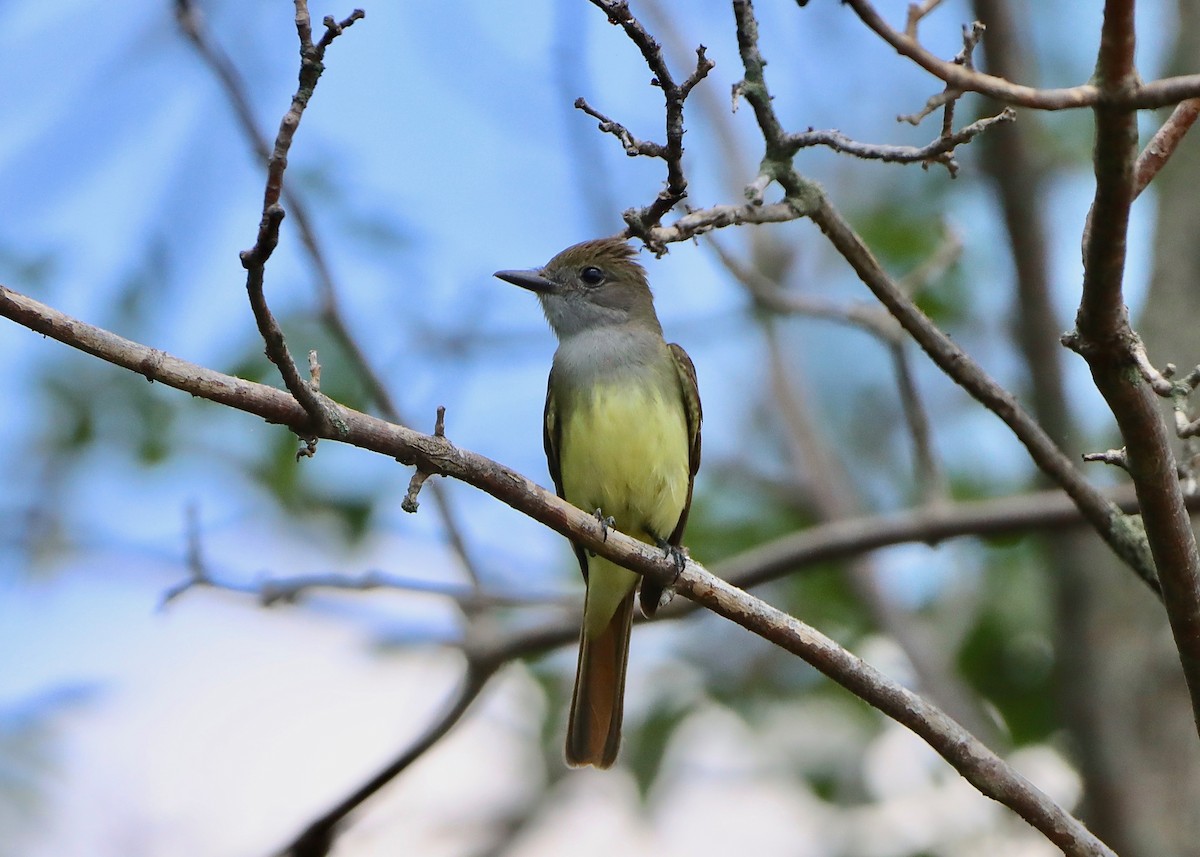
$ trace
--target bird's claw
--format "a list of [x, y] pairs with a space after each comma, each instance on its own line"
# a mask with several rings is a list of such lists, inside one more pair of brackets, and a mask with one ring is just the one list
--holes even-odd
[[664, 557], [671, 557], [676, 570], [673, 584], [676, 582], [686, 566], [688, 555], [686, 548], [672, 544], [663, 538], [657, 541], [658, 546], [664, 550]]
[[600, 508], [594, 510], [593, 515], [596, 519], [601, 529], [603, 542], [607, 540], [609, 528], [615, 528], [616, 524], [615, 518], [611, 516], [605, 516]]

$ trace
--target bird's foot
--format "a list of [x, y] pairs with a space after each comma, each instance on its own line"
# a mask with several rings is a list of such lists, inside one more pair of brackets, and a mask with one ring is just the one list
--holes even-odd
[[616, 528], [616, 522], [614, 517], [610, 516], [605, 516], [600, 508], [594, 510], [593, 514], [601, 528], [603, 542], [607, 540], [609, 528]]
[[670, 544], [666, 539], [655, 539], [656, 545], [664, 550], [664, 557], [671, 557], [675, 566], [676, 572], [671, 584], [667, 586], [662, 586], [646, 578], [641, 581], [639, 595], [639, 599], [643, 614], [649, 617], [653, 617], [659, 609], [669, 603], [674, 597], [675, 586], [686, 564], [688, 556], [685, 548]]
[[656, 540], [657, 546], [663, 549], [664, 553], [664, 557], [670, 557], [674, 563], [676, 571], [673, 583], [677, 582], [685, 567], [688, 557], [688, 552], [684, 547], [671, 544], [665, 538]]

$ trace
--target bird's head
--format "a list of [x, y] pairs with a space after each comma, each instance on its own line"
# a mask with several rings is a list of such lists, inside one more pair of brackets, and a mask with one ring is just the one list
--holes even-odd
[[603, 238], [576, 244], [560, 252], [543, 267], [529, 270], [508, 270], [495, 272], [496, 277], [535, 292], [539, 298], [548, 321], [560, 340], [580, 332], [612, 325], [643, 324], [661, 332], [644, 269], [634, 258], [636, 252], [625, 240], [618, 238]]

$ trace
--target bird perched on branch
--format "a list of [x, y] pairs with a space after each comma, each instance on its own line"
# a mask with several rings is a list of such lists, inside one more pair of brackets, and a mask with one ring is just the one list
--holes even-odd
[[[643, 267], [634, 260], [635, 250], [621, 238], [605, 238], [573, 245], [536, 270], [498, 271], [496, 277], [535, 292], [559, 342], [549, 377], [544, 420], [544, 446], [557, 494], [580, 509], [594, 512], [601, 523], [672, 553], [682, 565], [681, 541], [691, 501], [693, 482], [700, 460], [701, 406], [693, 362], [679, 345], [665, 342]], [[565, 753], [569, 765], [611, 767], [619, 748], [632, 611], [639, 575], [574, 545], [587, 587], [576, 680], [571, 705]], [[643, 578], [638, 595], [644, 614], [653, 615], [663, 596], [663, 587]]]

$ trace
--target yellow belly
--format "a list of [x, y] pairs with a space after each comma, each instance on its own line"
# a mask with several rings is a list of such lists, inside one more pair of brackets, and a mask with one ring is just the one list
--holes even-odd
[[689, 475], [689, 445], [683, 404], [677, 399], [665, 400], [659, 392], [623, 386], [600, 386], [568, 416], [562, 427], [560, 461], [565, 499], [587, 511], [598, 509], [615, 519], [617, 529], [649, 543], [670, 536], [686, 504]]
[[[687, 502], [689, 475], [689, 446], [684, 408], [677, 398], [669, 400], [654, 391], [613, 385], [598, 387], [563, 420], [560, 445], [560, 461], [564, 495], [569, 502], [586, 511], [598, 510], [613, 518], [617, 529], [649, 544], [670, 537]], [[599, 636], [626, 595], [637, 585], [637, 575], [596, 556], [588, 558], [588, 593], [585, 608], [585, 632], [592, 637]]]

